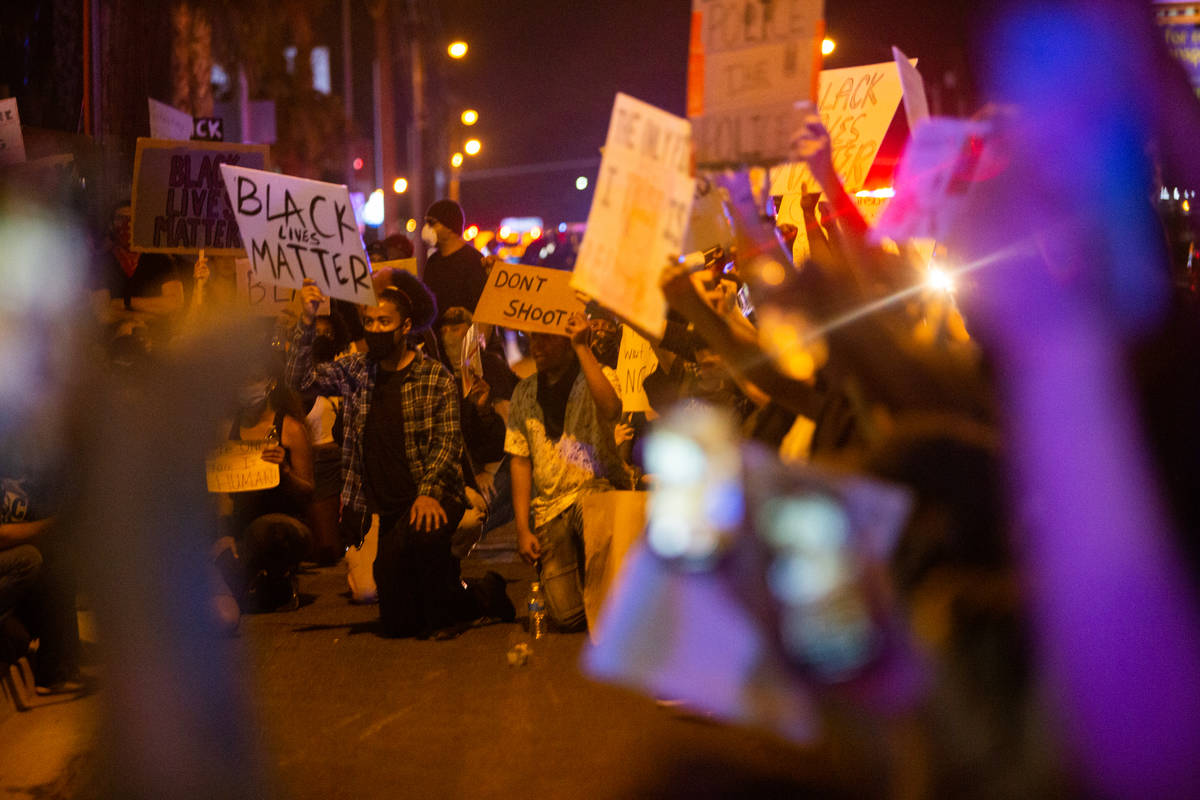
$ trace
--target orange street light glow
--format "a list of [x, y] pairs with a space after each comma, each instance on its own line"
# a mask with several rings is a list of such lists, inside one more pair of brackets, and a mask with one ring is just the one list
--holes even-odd
[[402, 177], [399, 177], [395, 179], [392, 187], [394, 192], [398, 194], [404, 193], [408, 187], [408, 183], [406, 179]]
[[447, 51], [451, 58], [460, 59], [466, 55], [469, 46], [464, 42], [460, 40], [451, 43], [448, 47]]
[[836, 48], [836, 42], [830, 38], [824, 38], [821, 47], [821, 51], [823, 55], [830, 55]]
[[463, 154], [457, 152], [452, 155], [451, 159], [451, 163], [452, 167], [457, 168], [462, 166], [463, 160]]
[[478, 235], [479, 231], [478, 227], [476, 225], [472, 225], [465, 229], [463, 236], [466, 239], [470, 240], [473, 239]]
[[475, 156], [481, 151], [481, 142], [477, 139], [469, 139], [464, 145], [464, 150], [467, 155]]
[[462, 112], [461, 117], [462, 124], [466, 126], [474, 125], [478, 120], [478, 112], [473, 109], [467, 109]]

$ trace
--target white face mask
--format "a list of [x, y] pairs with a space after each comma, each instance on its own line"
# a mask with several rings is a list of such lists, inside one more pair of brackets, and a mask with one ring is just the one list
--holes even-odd
[[427, 223], [423, 225], [421, 232], [421, 239], [427, 247], [432, 248], [436, 246], [438, 242], [437, 232]]

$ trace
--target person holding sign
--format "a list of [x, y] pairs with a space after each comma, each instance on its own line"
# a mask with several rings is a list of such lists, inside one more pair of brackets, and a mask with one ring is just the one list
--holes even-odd
[[312, 389], [341, 396], [344, 403], [342, 530], [356, 547], [373, 531], [379, 540], [373, 569], [384, 635], [453, 638], [480, 617], [496, 617], [510, 621], [516, 616], [502, 577], [494, 572], [465, 588], [459, 576], [459, 564], [451, 552], [451, 537], [467, 505], [460, 463], [463, 449], [457, 386], [442, 364], [409, 347], [409, 333], [430, 327], [436, 314], [432, 295], [417, 278], [398, 270], [395, 284], [380, 291], [378, 304], [360, 310], [368, 352], [345, 354], [321, 365], [313, 362], [316, 310], [323, 298], [316, 284], [307, 280], [301, 291], [302, 313], [293, 334], [287, 373], [290, 383], [301, 391]]
[[615, 385], [615, 373], [603, 370], [592, 350], [588, 322], [581, 314], [573, 314], [567, 322], [568, 336], [532, 333], [529, 346], [538, 371], [520, 382], [514, 392], [509, 417], [505, 448], [510, 457], [512, 494], [521, 557], [536, 567], [546, 594], [549, 617], [560, 630], [572, 631], [586, 628], [582, 581], [584, 566], [582, 499], [590, 493], [611, 489], [610, 478], [625, 474], [615, 448], [613, 426], [621, 411], [621, 401]]

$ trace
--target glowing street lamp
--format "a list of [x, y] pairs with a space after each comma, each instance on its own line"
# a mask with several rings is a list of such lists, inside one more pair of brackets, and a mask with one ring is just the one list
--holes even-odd
[[823, 39], [821, 46], [821, 51], [823, 55], [829, 55], [833, 53], [836, 48], [836, 42], [832, 39], [827, 37]]
[[580, 191], [586, 190], [588, 186], [588, 180], [586, 176], [578, 176], [575, 182], [575, 188]]
[[452, 167], [457, 168], [461, 167], [463, 160], [463, 153], [457, 152], [452, 155], [451, 159], [451, 163]]
[[471, 139], [464, 143], [464, 151], [469, 155], [473, 156], [478, 154], [481, 149], [481, 142], [477, 139]]
[[459, 40], [453, 42], [448, 46], [447, 51], [450, 57], [456, 59], [460, 59], [464, 57], [468, 50], [468, 44], [460, 40]]
[[402, 177], [395, 178], [392, 188], [395, 193], [400, 194], [404, 193], [408, 187], [408, 181]]
[[474, 125], [478, 120], [479, 115], [477, 111], [473, 109], [467, 109], [462, 112], [461, 117], [461, 121], [463, 125], [468, 126]]

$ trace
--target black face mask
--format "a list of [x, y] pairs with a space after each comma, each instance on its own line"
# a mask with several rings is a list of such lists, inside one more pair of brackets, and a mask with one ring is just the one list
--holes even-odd
[[368, 350], [367, 356], [376, 361], [380, 361], [392, 355], [398, 346], [396, 339], [396, 331], [388, 331], [386, 332], [364, 332], [364, 337]]
[[312, 356], [314, 361], [318, 363], [331, 361], [336, 356], [336, 346], [332, 337], [322, 335], [314, 338], [312, 348]]

